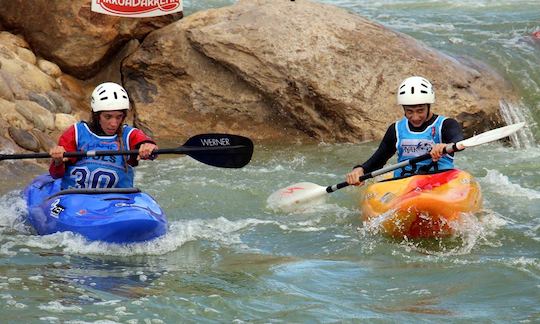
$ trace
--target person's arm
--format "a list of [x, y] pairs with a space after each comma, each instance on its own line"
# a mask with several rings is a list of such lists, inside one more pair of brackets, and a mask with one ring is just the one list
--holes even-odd
[[452, 143], [456, 143], [464, 139], [462, 129], [460, 125], [456, 120], [451, 118], [448, 118], [443, 121], [442, 128], [441, 133], [442, 131], [442, 142], [448, 144]]
[[63, 152], [73, 152], [77, 150], [76, 144], [75, 133], [75, 128], [73, 124], [61, 135], [58, 141], [58, 145], [50, 150], [49, 154], [51, 155], [52, 159], [49, 169], [49, 172], [52, 178], [57, 179], [63, 177], [66, 167], [66, 163], [75, 163], [77, 159], [75, 158], [71, 158], [67, 159], [62, 157]]
[[[432, 157], [433, 161], [438, 161], [442, 157], [445, 147], [449, 144], [456, 143], [463, 140], [463, 134], [462, 129], [460, 125], [456, 120], [451, 118], [448, 118], [443, 121], [441, 132], [441, 143], [435, 145], [430, 152]], [[452, 156], [455, 153], [451, 153]]]
[[379, 169], [383, 167], [387, 162], [396, 152], [396, 146], [397, 138], [395, 128], [395, 122], [389, 126], [378, 148], [372, 156], [365, 162], [361, 166], [366, 174]]
[[143, 159], [153, 159], [152, 151], [158, 148], [156, 144], [153, 139], [148, 136], [142, 131], [140, 129], [134, 128], [129, 137], [130, 149], [139, 149], [139, 155], [136, 157], [130, 157], [127, 162], [132, 166], [138, 166], [138, 160]]
[[396, 150], [396, 146], [397, 138], [395, 130], [395, 122], [389, 126], [377, 150], [367, 161], [360, 165], [355, 166], [352, 171], [346, 175], [346, 180], [349, 184], [354, 185], [359, 185], [363, 184], [359, 180], [360, 177], [365, 174], [381, 168], [385, 165], [388, 160], [395, 154]]

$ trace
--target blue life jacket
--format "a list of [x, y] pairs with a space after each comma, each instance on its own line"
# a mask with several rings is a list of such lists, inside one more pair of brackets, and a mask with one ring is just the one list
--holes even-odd
[[[436, 144], [442, 143], [442, 137], [441, 132], [443, 121], [447, 118], [439, 115], [432, 124], [427, 127], [423, 132], [415, 132], [410, 130], [408, 121], [405, 117], [395, 123], [395, 127], [397, 140], [396, 146], [398, 157], [398, 163], [430, 152], [433, 145]], [[454, 168], [454, 157], [445, 153], [438, 162], [437, 166], [439, 170], [446, 169], [450, 169]], [[433, 161], [429, 159], [417, 163], [416, 165], [417, 169], [413, 170], [411, 165], [405, 167], [405, 172], [415, 172], [420, 167], [430, 165]], [[403, 169], [398, 169], [394, 171], [394, 176], [398, 177], [403, 175], [404, 171]]]
[[[86, 157], [80, 158], [75, 164], [67, 165], [65, 174], [62, 179], [61, 189], [74, 188], [126, 188], [133, 187], [134, 172], [133, 167], [128, 164], [126, 160], [126, 156], [116, 155], [114, 156], [104, 156]], [[111, 136], [101, 136], [97, 135], [90, 130], [87, 124], [83, 122], [80, 122], [75, 125], [75, 135], [78, 151], [107, 150], [119, 150], [119, 142], [116, 134]], [[134, 128], [127, 125], [123, 125], [122, 135], [124, 146], [122, 149], [127, 150], [130, 148], [129, 137]]]

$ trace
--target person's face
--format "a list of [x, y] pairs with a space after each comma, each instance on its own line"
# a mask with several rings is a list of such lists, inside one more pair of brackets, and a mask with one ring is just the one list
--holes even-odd
[[405, 116], [411, 124], [415, 127], [420, 127], [428, 118], [429, 113], [429, 109], [428, 104], [420, 104], [416, 105], [403, 105]]
[[125, 117], [124, 111], [105, 111], [100, 113], [99, 118], [99, 123], [102, 129], [106, 135], [115, 135], [118, 129], [121, 125]]

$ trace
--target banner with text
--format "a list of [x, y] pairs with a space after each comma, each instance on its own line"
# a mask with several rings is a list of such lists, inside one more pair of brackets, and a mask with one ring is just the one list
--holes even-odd
[[91, 6], [91, 10], [98, 13], [124, 17], [152, 17], [170, 14], [183, 11], [182, 0], [92, 0]]

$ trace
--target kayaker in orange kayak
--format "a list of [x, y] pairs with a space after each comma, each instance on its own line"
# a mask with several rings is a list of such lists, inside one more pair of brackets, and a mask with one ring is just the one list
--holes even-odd
[[[52, 160], [49, 171], [53, 179], [62, 178], [62, 189], [71, 188], [124, 188], [133, 187], [133, 180], [134, 176], [133, 167], [137, 165], [139, 159], [149, 159], [157, 146], [154, 141], [141, 130], [124, 124], [130, 104], [127, 92], [122, 86], [111, 82], [107, 82], [97, 86], [93, 91], [91, 100], [92, 116], [90, 122], [81, 121], [71, 126], [60, 136], [58, 145], [50, 150]], [[120, 150], [130, 150], [139, 149], [138, 159], [121, 156], [100, 156], [64, 159], [62, 154], [67, 151]]]
[[454, 168], [453, 159], [453, 154], [442, 154], [447, 144], [459, 142], [463, 139], [462, 129], [458, 122], [454, 119], [435, 114], [431, 111], [431, 106], [435, 101], [435, 93], [432, 85], [427, 79], [417, 76], [413, 76], [404, 80], [399, 86], [397, 93], [397, 103], [403, 107], [405, 117], [389, 126], [376, 152], [365, 162], [354, 167], [352, 172], [346, 174], [346, 181], [352, 185], [361, 185], [359, 178], [366, 173], [382, 168], [391, 157], [397, 152], [399, 162], [413, 158], [427, 153], [431, 153], [432, 159], [418, 163], [415, 170], [409, 165], [404, 169], [398, 169], [393, 173], [396, 177], [419, 172], [425, 172], [431, 169], [440, 170]]

